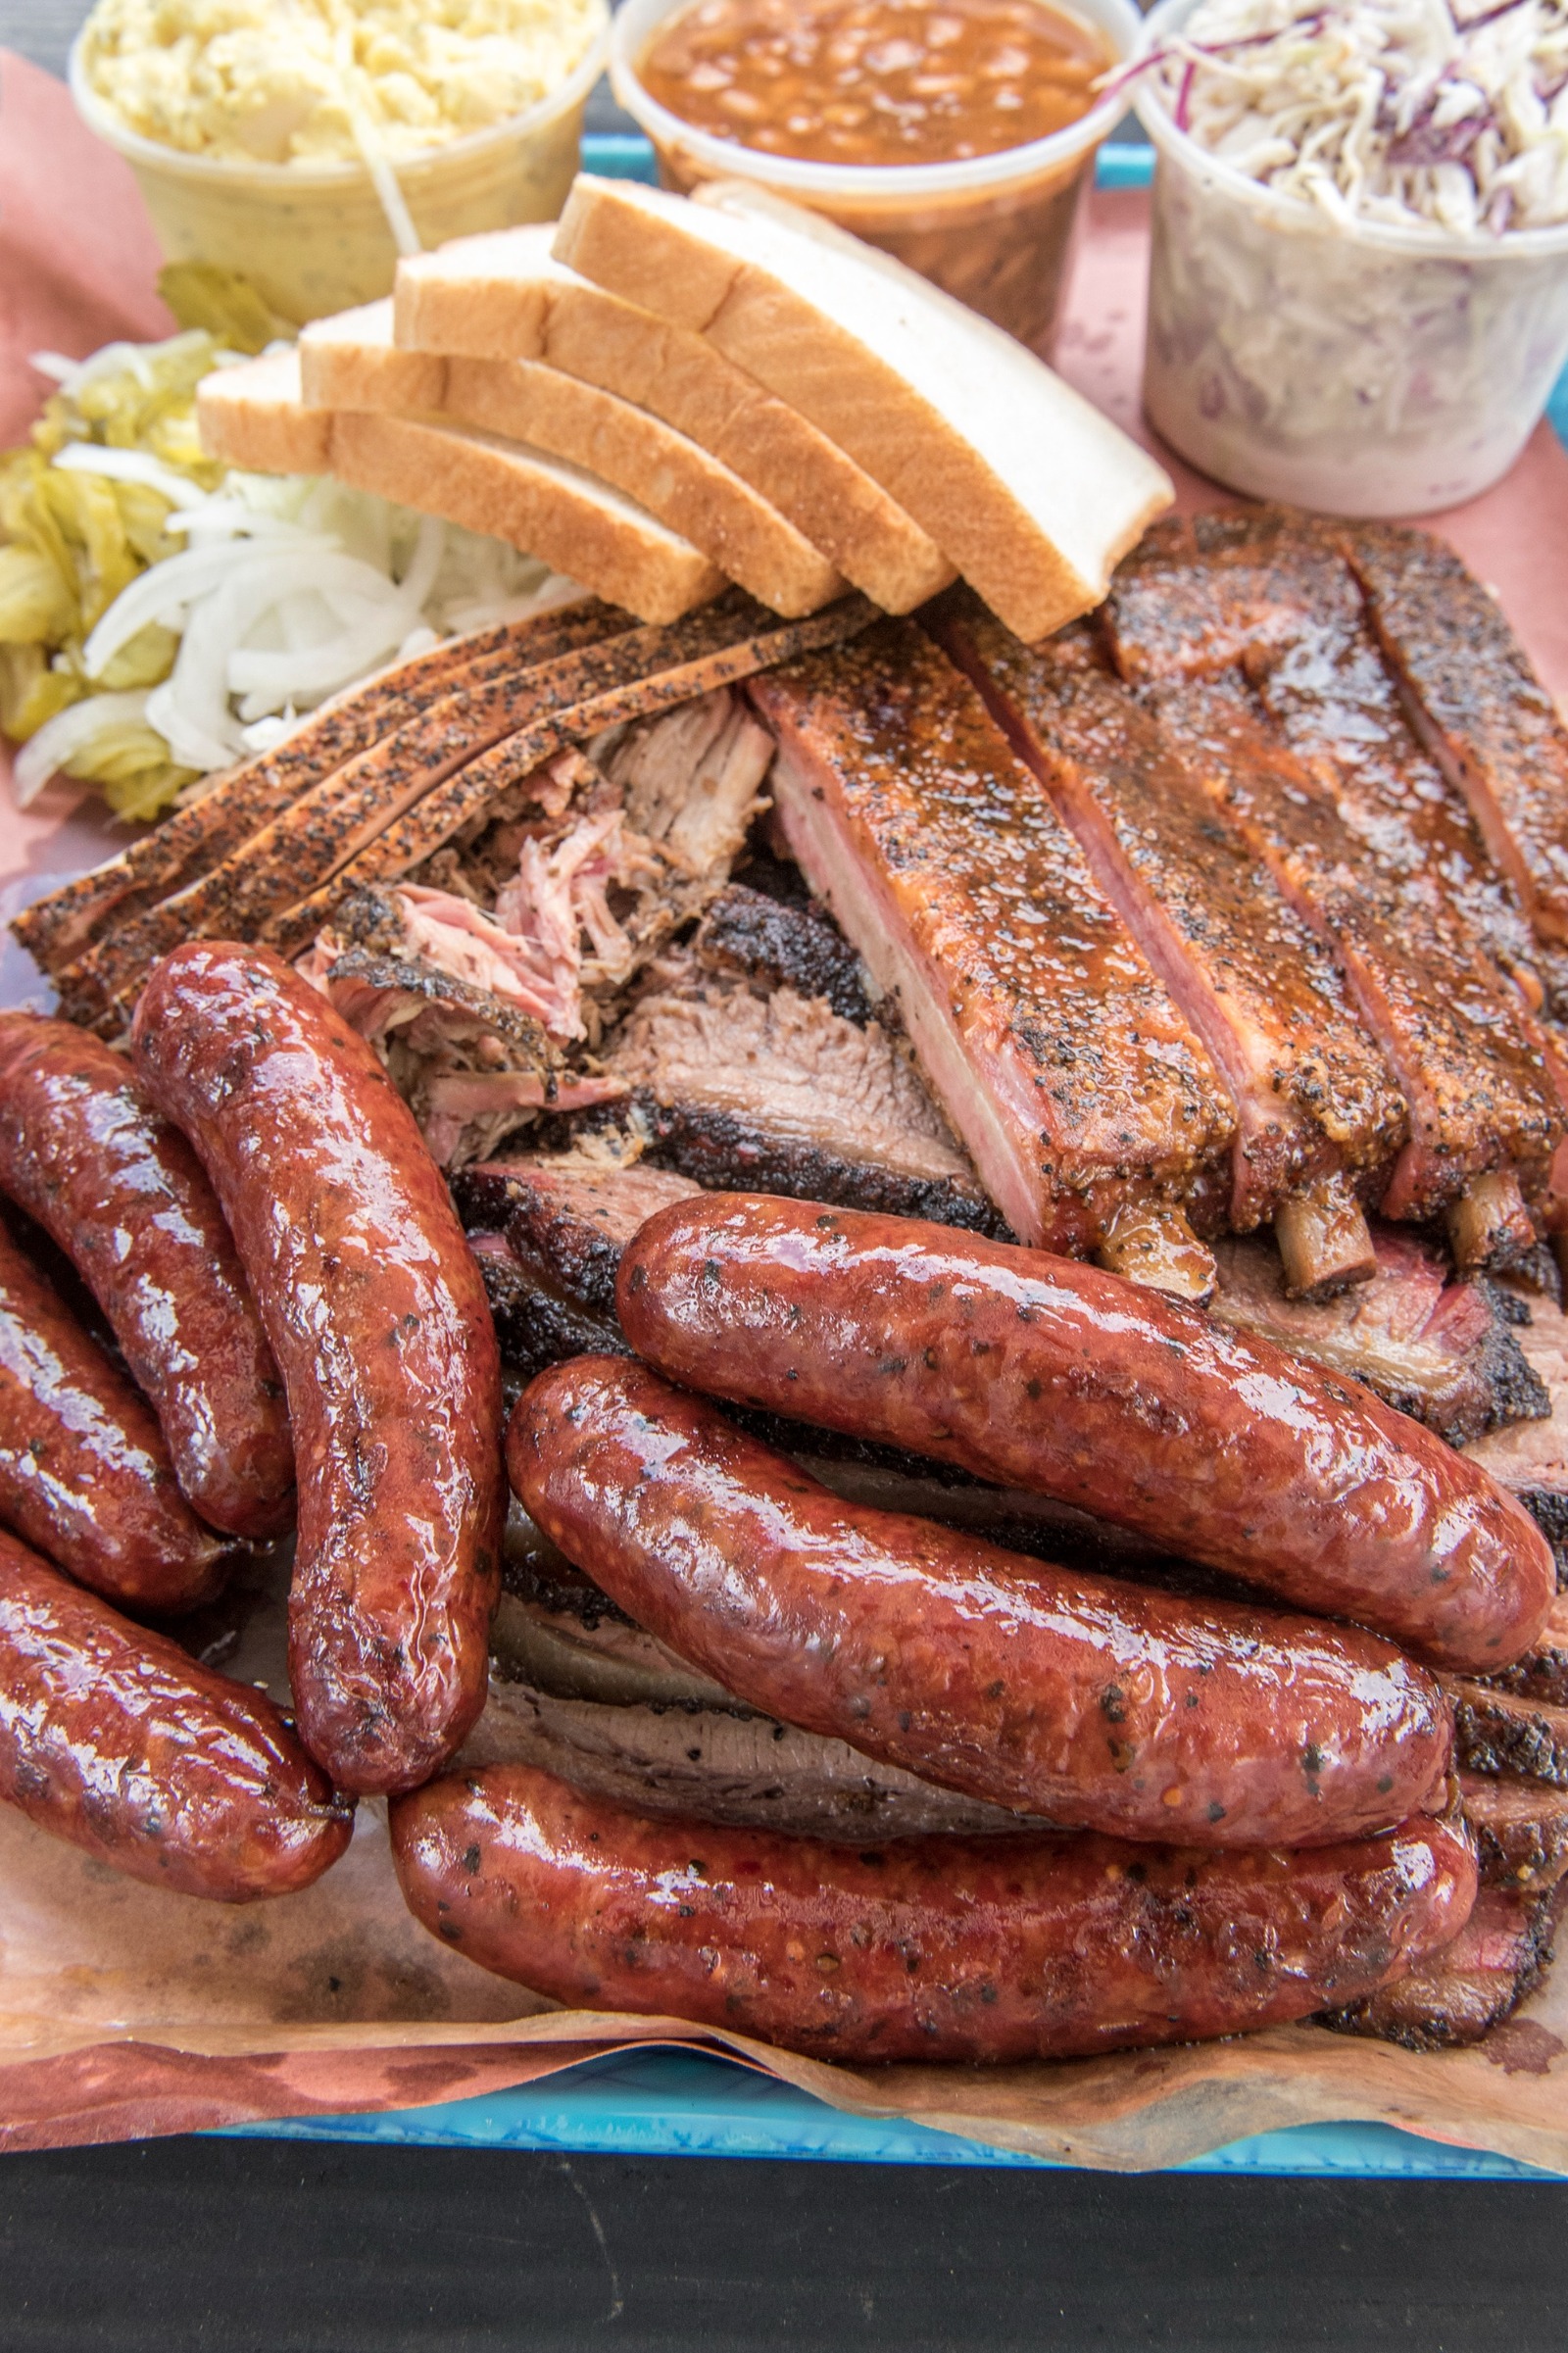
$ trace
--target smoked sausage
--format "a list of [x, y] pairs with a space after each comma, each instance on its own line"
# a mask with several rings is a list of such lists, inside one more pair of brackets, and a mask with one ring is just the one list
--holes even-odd
[[281, 1536], [292, 1520], [294, 1468], [282, 1388], [217, 1201], [186, 1141], [155, 1112], [124, 1057], [73, 1025], [21, 1011], [0, 1013], [0, 1190], [26, 1211], [72, 1260], [103, 1309], [132, 1376], [157, 1412], [181, 1489], [203, 1519], [220, 1530], [255, 1542]]
[[235, 1903], [287, 1893], [311, 1884], [341, 1854], [351, 1836], [353, 1804], [337, 1796], [266, 1696], [200, 1665], [167, 1639], [129, 1625], [100, 1599], [75, 1588], [9, 1536], [0, 1533], [0, 1796], [39, 1826], [129, 1876], [177, 1892]]
[[503, 1765], [440, 1781], [392, 1804], [392, 1851], [405, 1897], [421, 1923], [472, 1962], [572, 2006], [673, 2016], [834, 2060], [992, 2062], [1055, 2057], [1230, 2034], [1344, 2005], [1394, 1980], [1458, 1934], [1476, 1897], [1476, 1859], [1458, 1830], [1420, 1818], [1375, 1838], [1296, 1853], [1267, 1849], [1225, 1854], [1070, 1835], [972, 1840], [931, 1836], [862, 1851], [781, 1835], [646, 1818], [584, 1795], [530, 1766]]
[[74, 1319], [59, 1297], [0, 1227], [0, 1518], [85, 1585], [133, 1609], [172, 1613], [208, 1600], [221, 1584], [232, 1552], [198, 1522], [179, 1491], [159, 1425], [147, 1404]]
[[1444, 1801], [1452, 1741], [1451, 1715], [1435, 1678], [1375, 1635], [1246, 1606], [1196, 1602], [1110, 1579], [1068, 1573], [917, 1517], [844, 1503], [786, 1457], [739, 1432], [714, 1409], [626, 1358], [583, 1357], [547, 1370], [520, 1397], [508, 1429], [508, 1465], [515, 1492], [543, 1532], [643, 1628], [759, 1710], [969, 1795], [1071, 1827], [1205, 1847], [1323, 1844], [1381, 1829]]
[[1553, 1556], [1530, 1516], [1477, 1466], [1368, 1393], [1144, 1287], [1071, 1260], [929, 1224], [761, 1196], [718, 1195], [674, 1204], [652, 1217], [624, 1250], [616, 1287], [620, 1321], [633, 1348], [676, 1383], [945, 1460], [1004, 1486], [1044, 1492], [1310, 1610], [1350, 1618], [1392, 1636], [1434, 1666], [1485, 1672], [1511, 1663], [1535, 1642], [1555, 1595]]
[[297, 1458], [299, 1538], [290, 1606], [290, 1675], [303, 1740], [339, 1787], [367, 1793], [415, 1787], [440, 1768], [477, 1717], [486, 1694], [488, 1627], [498, 1593], [504, 1511], [499, 1353], [478, 1269], [414, 1118], [373, 1053], [318, 994], [269, 950], [206, 941], [183, 947], [154, 968], [135, 1013], [132, 1055], [155, 1105], [188, 1137], [218, 1195], [284, 1383]]

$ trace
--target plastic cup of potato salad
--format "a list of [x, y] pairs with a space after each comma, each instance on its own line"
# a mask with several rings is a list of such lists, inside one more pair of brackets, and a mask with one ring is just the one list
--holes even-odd
[[[1358, 221], [1341, 227], [1316, 203], [1272, 189], [1225, 163], [1178, 127], [1152, 75], [1138, 88], [1137, 109], [1156, 151], [1144, 403], [1151, 423], [1192, 465], [1230, 488], [1321, 511], [1371, 517], [1434, 513], [1479, 495], [1508, 470], [1539, 419], [1568, 354], [1568, 224], [1465, 237], [1431, 226]], [[1182, 26], [1199, 0], [1163, 0], [1148, 20], [1151, 50]]]
[[[91, 86], [83, 57], [83, 34], [71, 51], [70, 81], [74, 102], [87, 126], [126, 159], [136, 177], [167, 260], [215, 264], [246, 277], [279, 318], [299, 324], [385, 295], [392, 289], [399, 247], [382, 194], [364, 161], [251, 162], [182, 151], [141, 135], [123, 123]], [[461, 235], [558, 218], [578, 165], [585, 100], [605, 67], [609, 10], [600, 7], [594, 36], [582, 60], [559, 85], [527, 110], [451, 143], [391, 159], [392, 172], [419, 246], [427, 250]]]
[[[956, 161], [840, 165], [771, 153], [697, 127], [654, 98], [639, 78], [639, 69], [664, 24], [687, 0], [627, 0], [614, 14], [609, 68], [615, 96], [654, 144], [663, 185], [685, 193], [704, 181], [738, 177], [816, 212], [904, 263], [1044, 356], [1050, 352], [1056, 328], [1083, 193], [1092, 178], [1095, 154], [1127, 107], [1125, 97], [1099, 100], [1064, 128], [1016, 146]], [[1112, 68], [1130, 60], [1142, 39], [1142, 22], [1131, 0], [1048, 0], [1053, 12], [1087, 25]]]

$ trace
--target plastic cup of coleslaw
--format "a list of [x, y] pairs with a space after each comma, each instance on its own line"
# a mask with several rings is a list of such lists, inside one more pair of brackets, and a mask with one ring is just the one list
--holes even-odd
[[[71, 54], [70, 82], [74, 103], [86, 125], [130, 163], [167, 260], [216, 264], [245, 277], [278, 317], [299, 324], [385, 295], [391, 291], [400, 248], [369, 169], [363, 162], [251, 163], [184, 153], [130, 131], [93, 90], [84, 69], [80, 36]], [[420, 245], [427, 250], [455, 237], [559, 217], [579, 164], [581, 127], [588, 94], [604, 69], [608, 40], [608, 8], [587, 53], [563, 83], [526, 111], [460, 140], [395, 161], [395, 178]]]
[[[609, 68], [615, 97], [651, 138], [663, 184], [684, 194], [703, 181], [738, 177], [814, 211], [904, 263], [1039, 353], [1049, 354], [1057, 324], [1083, 192], [1092, 178], [1095, 154], [1125, 111], [1125, 97], [1105, 98], [1064, 129], [1015, 148], [951, 163], [849, 166], [799, 160], [754, 149], [697, 128], [655, 100], [638, 78], [638, 67], [662, 22], [686, 0], [626, 0], [614, 17]], [[1142, 22], [1131, 0], [1052, 0], [1052, 6], [1094, 26], [1116, 66], [1132, 58], [1142, 38]]]
[[[1179, 455], [1222, 485], [1310, 509], [1369, 517], [1434, 513], [1479, 495], [1508, 470], [1538, 421], [1568, 354], [1568, 225], [1469, 240], [1434, 229], [1371, 223], [1340, 227], [1308, 201], [1275, 192], [1221, 162], [1178, 127], [1152, 77], [1139, 92], [1137, 110], [1157, 151], [1143, 404], [1152, 423]], [[1148, 22], [1151, 47], [1180, 28], [1198, 0], [1162, 0]]]

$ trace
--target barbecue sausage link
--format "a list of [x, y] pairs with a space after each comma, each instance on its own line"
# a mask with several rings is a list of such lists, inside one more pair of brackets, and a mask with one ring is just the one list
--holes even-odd
[[411, 1788], [429, 1778], [460, 1743], [484, 1704], [488, 1626], [498, 1593], [504, 1512], [499, 1354], [478, 1270], [414, 1118], [374, 1054], [318, 994], [269, 951], [203, 941], [178, 951], [155, 968], [139, 1003], [132, 1043], [138, 1070], [159, 1108], [189, 1137], [220, 1201], [284, 1382], [297, 1457], [299, 1541], [290, 1606], [290, 1673], [303, 1740], [340, 1787], [366, 1792]]
[[84, 1584], [132, 1609], [169, 1613], [210, 1599], [223, 1580], [232, 1552], [198, 1522], [179, 1491], [162, 1433], [148, 1405], [73, 1317], [61, 1299], [0, 1227], [0, 1519]]
[[1438, 1667], [1498, 1668], [1530, 1648], [1550, 1610], [1556, 1579], [1548, 1544], [1524, 1510], [1473, 1464], [1370, 1394], [1155, 1293], [1080, 1263], [927, 1224], [760, 1196], [728, 1195], [675, 1204], [652, 1217], [624, 1250], [616, 1287], [620, 1321], [633, 1347], [676, 1383], [946, 1460], [1004, 1485], [1050, 1494], [1302, 1606], [1375, 1627]]
[[177, 1892], [232, 1902], [284, 1894], [311, 1884], [342, 1853], [351, 1836], [353, 1803], [337, 1797], [267, 1697], [200, 1665], [167, 1639], [129, 1625], [99, 1599], [74, 1587], [15, 1540], [0, 1533], [0, 1797], [39, 1826], [130, 1876]]
[[1228, 1855], [1073, 1836], [972, 1840], [931, 1836], [861, 1851], [785, 1836], [645, 1818], [584, 1795], [538, 1770], [513, 1764], [443, 1780], [392, 1805], [393, 1854], [405, 1896], [421, 1923], [473, 1962], [571, 2005], [675, 2016], [840, 2061], [1009, 2061], [1210, 2037], [1301, 2018], [1392, 1981], [1457, 1934], [1475, 1901], [1474, 1854], [1453, 1828], [1418, 1819], [1376, 1838], [1298, 1853], [1262, 1849]]
[[198, 1512], [214, 1527], [253, 1542], [278, 1537], [292, 1521], [294, 1468], [282, 1388], [217, 1201], [187, 1142], [155, 1112], [124, 1057], [68, 1023], [15, 1010], [0, 1015], [0, 1190], [26, 1210], [72, 1259], [103, 1309], [133, 1377], [159, 1417], [181, 1488]]
[[544, 1533], [642, 1627], [758, 1709], [958, 1791], [1066, 1826], [1206, 1847], [1323, 1844], [1362, 1835], [1443, 1802], [1452, 1747], [1452, 1718], [1436, 1680], [1381, 1638], [1277, 1612], [1187, 1599], [1040, 1563], [917, 1517], [847, 1504], [783, 1456], [739, 1432], [712, 1408], [625, 1358], [588, 1357], [546, 1370], [518, 1399], [508, 1433], [513, 1487]]

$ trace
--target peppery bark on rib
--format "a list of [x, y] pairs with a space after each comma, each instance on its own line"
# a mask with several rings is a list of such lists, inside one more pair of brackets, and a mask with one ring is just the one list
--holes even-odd
[[1417, 732], [1449, 783], [1462, 793], [1497, 869], [1507, 878], [1542, 942], [1568, 943], [1568, 730], [1494, 599], [1450, 548], [1429, 533], [1390, 524], [1361, 524], [1335, 532], [1365, 596], [1368, 618]]
[[1340, 585], [1355, 591], [1341, 561], [1306, 534], [1299, 546], [1280, 520], [1259, 561], [1252, 518], [1207, 518], [1155, 536], [1119, 574], [1107, 610], [1107, 630], [1121, 675], [1143, 687], [1168, 738], [1271, 868], [1285, 893], [1338, 956], [1364, 1021], [1384, 1051], [1410, 1107], [1411, 1134], [1383, 1204], [1395, 1216], [1430, 1215], [1464, 1191], [1475, 1175], [1499, 1166], [1517, 1168], [1528, 1188], [1541, 1182], [1564, 1125], [1534, 1023], [1446, 889], [1401, 802], [1420, 756], [1411, 739], [1361, 746], [1390, 713], [1377, 702], [1345, 610], [1323, 621], [1303, 606], [1303, 581], [1312, 575], [1327, 597], [1340, 591], [1322, 564], [1339, 564]]
[[1230, 1223], [1243, 1232], [1268, 1218], [1288, 1195], [1314, 1179], [1346, 1170], [1375, 1194], [1404, 1139], [1408, 1114], [1386, 1062], [1360, 1024], [1334, 957], [1279, 892], [1267, 868], [1183, 763], [1150, 712], [1116, 680], [1092, 631], [1079, 627], [1039, 648], [1025, 648], [970, 597], [953, 595], [940, 608], [934, 627], [976, 679], [991, 708], [1078, 838], [1090, 864], [1221, 1071], [1239, 1113]]
[[[1226, 1161], [1235, 1122], [1214, 1064], [1091, 873], [1080, 847], [996, 727], [971, 684], [911, 624], [884, 620], [830, 660], [802, 662], [760, 679], [752, 695], [784, 747], [774, 785], [788, 825], [809, 825], [808, 806], [824, 809], [843, 858], [862, 879], [828, 895], [875, 973], [878, 925], [909, 982], [902, 1008], [914, 1045], [992, 1194], [1016, 1230], [1093, 1249], [1121, 1202], [1139, 1190], [1184, 1200]], [[941, 1085], [942, 1068], [962, 1072], [961, 1087]], [[837, 903], [855, 895], [860, 921]]]

